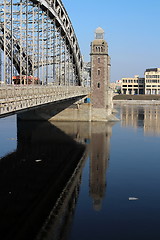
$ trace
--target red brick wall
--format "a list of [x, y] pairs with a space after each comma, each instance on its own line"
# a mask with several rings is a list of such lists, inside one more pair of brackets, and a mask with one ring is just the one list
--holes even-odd
[[[92, 97], [92, 101], [93, 107], [98, 108], [105, 108], [106, 106], [106, 89], [108, 76], [108, 55], [106, 54], [92, 54], [91, 59], [92, 57], [92, 63], [91, 68], [92, 66], [91, 77]], [[100, 75], [98, 75], [98, 70], [100, 70]], [[98, 58], [100, 58], [100, 63], [98, 62]], [[98, 84], [100, 84], [99, 88], [98, 85]]]

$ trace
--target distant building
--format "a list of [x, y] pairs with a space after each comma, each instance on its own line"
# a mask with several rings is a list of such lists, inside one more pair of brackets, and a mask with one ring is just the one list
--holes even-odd
[[83, 83], [85, 87], [90, 87], [91, 85], [91, 63], [89, 62], [84, 62], [83, 71], [83, 77], [84, 83]]
[[121, 93], [124, 94], [133, 94], [131, 95], [138, 94], [144, 94], [145, 92], [145, 78], [139, 78], [139, 76], [137, 75], [135, 75], [134, 78], [122, 78]]
[[110, 86], [113, 91], [114, 93], [116, 88], [116, 83], [114, 82], [112, 82], [111, 81]]
[[117, 80], [116, 82], [112, 82], [110, 83], [110, 87], [113, 91], [115, 93], [120, 93], [121, 91], [122, 80]]
[[149, 94], [148, 95], [152, 94], [152, 95], [156, 94], [160, 94], [160, 68], [152, 68], [150, 69], [146, 69], [145, 74], [144, 72], [145, 76], [145, 94]]

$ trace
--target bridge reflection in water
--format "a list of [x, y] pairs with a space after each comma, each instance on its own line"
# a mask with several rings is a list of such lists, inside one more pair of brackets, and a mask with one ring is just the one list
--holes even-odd
[[[81, 176], [87, 153], [90, 160], [90, 177], [89, 181], [90, 195], [93, 200], [93, 206], [96, 211], [100, 210], [106, 189], [106, 170], [108, 165], [110, 140], [112, 128], [112, 124], [106, 123], [54, 123], [54, 125], [48, 122], [29, 122], [17, 121], [17, 138], [18, 140], [16, 152], [8, 155], [1, 159], [0, 166], [0, 186], [1, 190], [0, 207], [0, 228], [1, 238], [4, 240], [16, 239], [17, 240], [33, 240], [50, 240], [67, 239], [68, 232], [71, 228], [74, 213], [79, 193], [81, 182]], [[88, 144], [87, 151], [84, 143]]]

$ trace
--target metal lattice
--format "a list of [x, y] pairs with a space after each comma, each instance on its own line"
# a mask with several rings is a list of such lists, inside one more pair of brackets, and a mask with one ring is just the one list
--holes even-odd
[[[43, 0], [39, 1], [29, 0], [0, 0], [0, 49], [1, 47], [0, 56], [0, 81], [6, 84], [13, 84], [13, 76], [19, 75], [20, 80], [20, 84], [29, 84], [29, 77], [33, 76], [38, 79], [40, 84], [45, 85], [49, 84], [56, 85], [81, 85], [82, 83], [81, 75], [82, 67], [82, 60], [77, 40], [72, 25], [61, 1], [62, 0]], [[23, 80], [25, 75], [25, 83]]]

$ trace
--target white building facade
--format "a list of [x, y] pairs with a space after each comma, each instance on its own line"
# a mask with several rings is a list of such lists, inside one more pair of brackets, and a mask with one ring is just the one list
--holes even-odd
[[144, 72], [145, 76], [145, 94], [150, 95], [155, 95], [160, 94], [160, 68], [153, 68], [149, 69], [146, 69], [145, 74]]
[[124, 94], [133, 94], [131, 95], [138, 94], [144, 94], [144, 83], [145, 79], [144, 78], [140, 78], [138, 77], [140, 76], [136, 75], [132, 78], [122, 78], [121, 89], [121, 93]]

